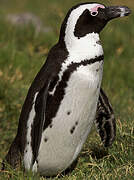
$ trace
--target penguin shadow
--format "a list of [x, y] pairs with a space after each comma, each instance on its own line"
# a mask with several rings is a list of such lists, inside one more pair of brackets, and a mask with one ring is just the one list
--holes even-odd
[[97, 159], [98, 160], [103, 158], [107, 156], [108, 156], [108, 149], [103, 147], [102, 148], [96, 147], [98, 148], [92, 149], [91, 157], [94, 159]]
[[80, 159], [82, 157], [86, 159], [86, 161], [89, 161], [89, 157], [90, 155], [93, 159], [98, 160], [102, 159], [107, 156], [108, 156], [109, 152], [108, 154], [108, 148], [106, 148], [103, 146], [91, 145], [93, 146], [88, 148], [90, 149], [87, 151], [91, 151], [89, 153], [85, 151], [83, 151], [80, 155]]

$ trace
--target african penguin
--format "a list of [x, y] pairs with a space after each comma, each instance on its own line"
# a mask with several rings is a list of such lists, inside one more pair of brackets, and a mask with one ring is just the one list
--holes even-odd
[[61, 26], [59, 41], [49, 52], [47, 60], [35, 78], [29, 90], [21, 112], [17, 134], [13, 142], [5, 159], [8, 163], [14, 167], [16, 167], [19, 162], [22, 161], [26, 170], [36, 171], [45, 176], [53, 176], [65, 170], [76, 160], [89, 133], [94, 122], [95, 122], [102, 140], [105, 146], [111, 145], [114, 140], [116, 127], [115, 120], [112, 108], [105, 93], [100, 89], [103, 71], [103, 49], [100, 41], [99, 34], [110, 19], [129, 15], [130, 11], [127, 7], [115, 6], [107, 7], [98, 3], [82, 3], [71, 8], [67, 14]]

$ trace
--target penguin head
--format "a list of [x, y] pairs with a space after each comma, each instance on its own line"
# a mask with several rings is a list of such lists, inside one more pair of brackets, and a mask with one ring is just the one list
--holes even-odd
[[130, 14], [130, 9], [124, 6], [114, 6], [106, 7], [105, 5], [97, 3], [92, 3], [91, 2], [87, 3], [79, 4], [71, 8], [68, 12], [65, 18], [61, 27], [60, 36], [60, 40], [63, 40], [64, 38], [64, 41], [73, 39], [75, 38], [80, 39], [92, 33], [98, 33], [98, 35], [101, 31], [110, 20], [115, 18], [120, 17], [126, 16]]

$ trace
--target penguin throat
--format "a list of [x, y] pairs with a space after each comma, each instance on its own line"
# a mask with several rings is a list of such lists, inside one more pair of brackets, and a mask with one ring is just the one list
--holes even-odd
[[73, 34], [70, 38], [70, 35], [68, 34], [65, 35], [65, 39], [64, 39], [66, 47], [69, 53], [69, 55], [75, 54], [77, 56], [75, 57], [87, 59], [94, 58], [95, 56], [99, 57], [97, 56], [103, 55], [103, 50], [101, 44], [97, 42], [101, 42], [100, 41], [99, 35], [100, 34], [92, 32], [94, 33], [90, 33], [85, 36], [80, 38], [76, 37]]

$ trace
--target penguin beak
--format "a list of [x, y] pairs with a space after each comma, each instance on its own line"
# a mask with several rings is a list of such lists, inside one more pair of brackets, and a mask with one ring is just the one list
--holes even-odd
[[108, 21], [115, 18], [120, 17], [128, 16], [131, 12], [131, 11], [128, 7], [124, 6], [109, 6], [111, 7], [107, 7], [105, 8], [107, 19]]

